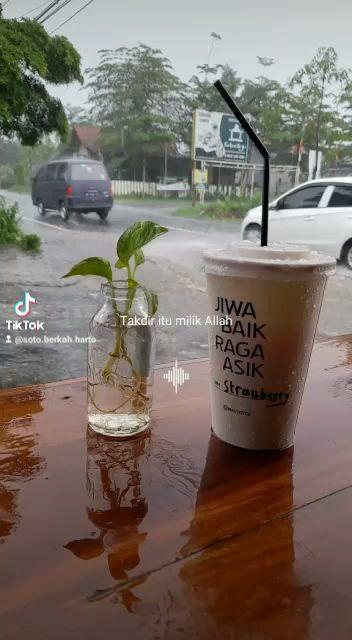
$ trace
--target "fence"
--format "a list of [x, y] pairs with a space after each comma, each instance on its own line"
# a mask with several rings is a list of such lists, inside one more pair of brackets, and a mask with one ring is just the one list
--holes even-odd
[[[254, 190], [261, 190], [263, 177], [262, 166], [256, 168], [246, 167], [237, 173], [236, 185], [233, 178], [231, 184], [208, 185], [207, 192], [213, 196], [218, 195], [223, 197], [240, 196], [248, 197], [253, 195]], [[270, 186], [270, 196], [275, 197], [292, 188], [296, 182], [296, 167], [292, 166], [288, 166], [272, 165], [271, 169]], [[230, 179], [225, 176], [224, 181]]]
[[145, 182], [122, 180], [113, 180], [112, 183], [113, 196], [126, 196], [134, 194], [146, 195], [151, 196], [157, 196], [157, 184], [152, 182]]
[[239, 186], [217, 185], [210, 185], [207, 187], [207, 191], [212, 195], [220, 195], [226, 197], [230, 197], [231, 195], [235, 196], [240, 194], [240, 188]]
[[[241, 180], [241, 184], [231, 185], [208, 185], [205, 191], [213, 196], [218, 195], [222, 197], [238, 196], [242, 195], [247, 196], [252, 195], [254, 188], [261, 190], [262, 170], [251, 170], [244, 171]], [[113, 180], [112, 185], [113, 195], [116, 196], [144, 195], [154, 197], [161, 197], [166, 195], [157, 189], [160, 185], [154, 182], [149, 182], [122, 180]], [[272, 168], [270, 186], [270, 193], [271, 197], [276, 197], [294, 186], [296, 175], [296, 168], [289, 166], [277, 166], [273, 165]], [[180, 188], [179, 195], [185, 196], [184, 183], [179, 182], [183, 189]], [[176, 196], [178, 190], [169, 185], [171, 195], [172, 190]]]

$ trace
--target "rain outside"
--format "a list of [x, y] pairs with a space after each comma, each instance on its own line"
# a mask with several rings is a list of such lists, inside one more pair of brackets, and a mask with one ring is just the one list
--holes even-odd
[[[97, 31], [95, 52], [88, 50], [83, 33], [92, 26], [97, 9], [93, 3], [76, 16], [74, 3], [50, 2], [39, 8], [9, 1], [3, 8], [3, 29], [7, 23], [13, 31], [8, 43], [9, 53], [18, 22], [5, 20], [26, 18], [27, 29], [55, 36], [66, 36], [65, 47], [73, 53], [70, 65], [50, 65], [44, 98], [34, 91], [27, 105], [14, 106], [11, 98], [3, 99], [3, 110], [14, 108], [14, 116], [1, 119], [0, 140], [2, 319], [0, 330], [1, 387], [6, 387], [86, 375], [86, 352], [84, 344], [15, 344], [16, 332], [8, 332], [5, 320], [15, 320], [14, 305], [27, 291], [37, 300], [30, 312], [31, 319], [44, 321], [46, 335], [88, 336], [89, 321], [101, 303], [101, 277], [61, 279], [73, 264], [93, 255], [116, 262], [116, 240], [135, 221], [150, 220], [169, 229], [166, 237], [159, 237], [145, 249], [145, 263], [139, 267], [139, 279], [159, 295], [158, 313], [173, 319], [182, 315], [207, 313], [205, 282], [201, 257], [203, 250], [237, 241], [244, 237], [254, 241], [260, 236], [260, 209], [263, 169], [261, 157], [234, 117], [227, 114], [229, 109], [212, 84], [219, 78], [267, 146], [271, 156], [271, 203], [293, 188], [295, 192], [270, 211], [269, 240], [299, 243], [339, 258], [336, 276], [329, 281], [318, 328], [318, 338], [348, 333], [352, 308], [352, 229], [352, 131], [350, 115], [351, 73], [338, 47], [310, 47], [295, 67], [290, 60], [288, 76], [282, 61], [261, 55], [266, 45], [262, 42], [247, 64], [235, 65], [226, 29], [203, 34], [197, 54], [189, 64], [180, 54], [170, 57], [174, 47], [164, 48], [153, 27], [143, 33], [128, 32], [124, 41], [110, 36], [103, 52], [100, 39], [105, 27]], [[207, 326], [177, 326], [174, 321], [158, 330], [156, 362], [207, 357]], [[35, 65], [35, 42], [29, 50], [30, 68], [42, 83]], [[300, 184], [317, 179], [315, 186], [301, 190]], [[28, 92], [23, 75], [17, 90]], [[36, 115], [32, 109], [32, 100], [37, 100]], [[69, 163], [81, 160], [71, 171]], [[48, 125], [47, 109], [53, 114]], [[126, 277], [121, 270], [115, 278]]]

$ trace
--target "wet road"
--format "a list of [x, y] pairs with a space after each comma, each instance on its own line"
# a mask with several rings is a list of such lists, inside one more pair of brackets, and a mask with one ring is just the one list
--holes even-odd
[[[15, 344], [16, 335], [33, 336], [33, 331], [11, 331], [5, 322], [16, 319], [12, 306], [27, 290], [38, 300], [32, 308], [30, 320], [44, 322], [44, 333], [49, 336], [67, 336], [83, 338], [87, 335], [89, 321], [102, 300], [99, 291], [101, 281], [97, 278], [80, 278], [62, 281], [61, 276], [76, 262], [93, 254], [116, 261], [115, 249], [117, 237], [131, 223], [141, 219], [150, 219], [170, 228], [169, 233], [153, 242], [145, 251], [147, 259], [140, 272], [140, 279], [160, 295], [159, 313], [170, 323], [158, 328], [157, 363], [207, 356], [207, 330], [205, 326], [175, 326], [176, 318], [195, 315], [205, 317], [206, 313], [204, 275], [201, 268], [201, 251], [213, 245], [223, 246], [232, 240], [239, 239], [239, 224], [225, 222], [201, 221], [181, 218], [174, 215], [179, 205], [173, 201], [124, 202], [115, 205], [107, 222], [101, 222], [95, 214], [75, 215], [65, 224], [54, 211], [41, 219], [32, 205], [29, 195], [5, 194], [9, 201], [18, 201], [24, 229], [29, 233], [36, 233], [42, 238], [42, 252], [34, 257], [12, 247], [2, 248], [0, 254], [1, 279], [0, 284], [1, 321], [0, 328], [0, 387], [15, 386], [32, 382], [49, 381], [84, 375], [86, 363], [86, 346], [78, 342], [67, 344]], [[351, 332], [352, 302], [352, 273], [340, 266], [337, 275], [329, 282], [319, 326], [319, 335], [337, 335]], [[6, 344], [8, 334], [12, 342]]]

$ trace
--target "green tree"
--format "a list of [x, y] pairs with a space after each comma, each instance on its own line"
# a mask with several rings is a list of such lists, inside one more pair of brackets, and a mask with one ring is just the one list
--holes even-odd
[[0, 187], [3, 188], [13, 187], [15, 185], [16, 181], [16, 176], [14, 172], [14, 168], [11, 167], [7, 165], [0, 164]]
[[91, 115], [96, 122], [103, 127], [111, 148], [117, 154], [136, 159], [142, 166], [142, 179], [146, 180], [146, 160], [149, 155], [156, 152], [163, 152], [165, 145], [176, 145], [179, 131], [178, 126], [182, 104], [180, 97], [182, 83], [174, 74], [169, 61], [160, 51], [142, 44], [137, 47], [130, 48], [122, 47], [115, 50], [100, 51], [101, 60], [97, 67], [88, 69], [88, 79], [89, 101], [92, 106]]
[[17, 185], [21, 187], [25, 185], [26, 184], [26, 180], [25, 171], [23, 165], [19, 163], [15, 167], [14, 172], [16, 179]]
[[[287, 97], [284, 88], [276, 81], [267, 79], [264, 73], [254, 81], [246, 79], [241, 80], [236, 71], [228, 65], [215, 65], [211, 68], [207, 65], [198, 65], [199, 75], [192, 77], [190, 81], [191, 93], [190, 103], [191, 111], [197, 108], [201, 108], [211, 111], [229, 112], [229, 110], [219, 93], [214, 89], [213, 84], [216, 76], [219, 76], [222, 83], [237, 102], [242, 111], [248, 116], [253, 126], [269, 147], [272, 153], [277, 154], [285, 147], [289, 132], [283, 129]], [[273, 65], [273, 60], [266, 58], [258, 58], [259, 63], [265, 68]]]
[[19, 146], [15, 141], [10, 141], [4, 138], [0, 138], [0, 165], [6, 165], [10, 167], [14, 167], [18, 161], [19, 150]]
[[[307, 64], [294, 75], [290, 83], [290, 87], [295, 93], [292, 112], [293, 120], [300, 123], [301, 135], [307, 144], [316, 151], [316, 159], [319, 150], [331, 147], [333, 139], [336, 134], [336, 143], [344, 128], [339, 115], [339, 107], [350, 82], [350, 76], [349, 72], [338, 67], [338, 55], [333, 47], [323, 47], [318, 49], [317, 53], [313, 58], [311, 62]], [[315, 178], [317, 169], [317, 159], [313, 174]]]
[[204, 109], [210, 111], [228, 112], [229, 110], [227, 106], [213, 85], [217, 75], [230, 94], [234, 97], [238, 96], [238, 93], [241, 86], [241, 80], [236, 71], [232, 69], [229, 65], [218, 65], [210, 66], [206, 64], [196, 66], [199, 74], [192, 77], [189, 82], [191, 91], [190, 96], [190, 106], [192, 110], [197, 109]]
[[43, 164], [44, 164], [53, 158], [59, 152], [60, 148], [59, 141], [52, 136], [44, 136], [41, 142], [32, 147], [28, 146], [19, 146], [19, 165], [21, 166], [25, 184], [30, 182], [30, 180], [37, 169]]
[[266, 79], [266, 70], [270, 68], [274, 63], [274, 59], [272, 58], [266, 57], [256, 56], [257, 58], [258, 64], [262, 67], [263, 71], [261, 76], [260, 76], [263, 81]]
[[57, 132], [63, 139], [67, 133], [67, 121], [64, 109], [60, 101], [50, 95], [46, 87], [51, 84], [57, 85], [70, 83], [74, 81], [82, 81], [80, 70], [80, 57], [74, 47], [65, 37], [59, 36], [51, 37], [38, 22], [30, 20], [7, 20], [2, 17], [2, 10], [0, 4], [0, 134], [7, 137], [16, 136], [25, 145], [35, 145], [45, 133]]
[[259, 135], [268, 148], [272, 157], [276, 162], [280, 162], [286, 159], [287, 150], [290, 145], [291, 132], [287, 126], [287, 106], [289, 98], [288, 90], [277, 81], [266, 77], [266, 70], [274, 64], [274, 59], [257, 56], [258, 62], [263, 69], [263, 73], [254, 80], [245, 79], [242, 84], [242, 89], [238, 98], [239, 106], [249, 119], [253, 127]]
[[[242, 111], [246, 114], [250, 116], [251, 124], [259, 134], [264, 138], [266, 143], [269, 143], [273, 129], [272, 127], [279, 122], [283, 113], [287, 97], [280, 83], [274, 80], [270, 80], [262, 76], [254, 80], [244, 80], [241, 93], [239, 97], [239, 104]], [[271, 109], [273, 113], [270, 114]]]
[[205, 64], [197, 66], [198, 74], [194, 76], [190, 79], [188, 89], [184, 93], [183, 97], [184, 103], [184, 112], [181, 121], [181, 140], [191, 148], [193, 119], [193, 114], [196, 109], [203, 109], [208, 111], [229, 112], [229, 109], [217, 90], [213, 87], [216, 77], [219, 77], [226, 88], [233, 97], [237, 97], [241, 84], [241, 80], [236, 71], [232, 69], [229, 65], [214, 65]]

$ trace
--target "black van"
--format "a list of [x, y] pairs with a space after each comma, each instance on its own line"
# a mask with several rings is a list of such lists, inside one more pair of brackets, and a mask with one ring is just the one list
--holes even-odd
[[40, 168], [33, 180], [32, 187], [32, 202], [38, 209], [39, 214], [43, 216], [48, 210], [55, 210], [59, 211], [61, 218], [66, 221], [72, 212], [88, 213], [95, 212], [105, 221], [113, 205], [112, 186], [106, 169], [101, 162], [89, 159], [67, 159], [55, 160]]

